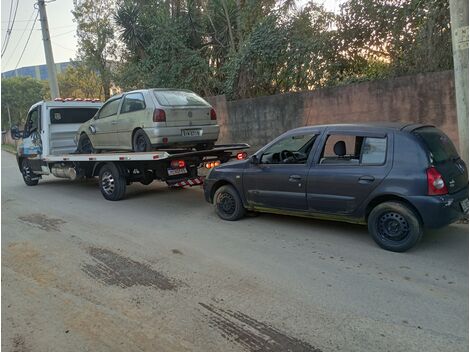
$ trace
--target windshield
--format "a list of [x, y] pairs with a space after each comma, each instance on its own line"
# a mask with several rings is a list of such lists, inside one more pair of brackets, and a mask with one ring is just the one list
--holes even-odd
[[433, 127], [424, 127], [416, 130], [414, 134], [418, 136], [423, 140], [429, 151], [431, 157], [431, 161], [435, 163], [443, 162], [445, 161], [454, 159], [459, 157], [457, 152], [452, 142], [447, 135], [438, 129]]
[[196, 94], [192, 92], [184, 91], [172, 91], [174, 90], [162, 91], [154, 90], [153, 92], [160, 105], [165, 106], [210, 106], [204, 99], [200, 97]]

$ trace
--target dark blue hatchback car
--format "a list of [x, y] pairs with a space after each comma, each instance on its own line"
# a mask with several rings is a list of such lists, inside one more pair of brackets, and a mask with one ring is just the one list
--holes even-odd
[[207, 177], [204, 186], [206, 200], [214, 204], [217, 214], [224, 220], [238, 220], [248, 211], [287, 214], [367, 224], [371, 235], [382, 248], [393, 251], [404, 251], [412, 247], [420, 240], [424, 228], [439, 228], [456, 221], [468, 213], [468, 173], [466, 165], [460, 158], [451, 140], [441, 131], [432, 125], [379, 123], [375, 124], [356, 124], [309, 126], [288, 131], [245, 160], [227, 163], [213, 169]]

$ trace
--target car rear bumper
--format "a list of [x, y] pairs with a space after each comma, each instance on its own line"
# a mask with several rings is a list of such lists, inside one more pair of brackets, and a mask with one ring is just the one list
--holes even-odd
[[[195, 145], [199, 143], [214, 142], [218, 139], [219, 131], [219, 125], [200, 125], [198, 126], [165, 127], [144, 128], [144, 129], [148, 136], [152, 145], [162, 146], [167, 145]], [[202, 133], [198, 136], [183, 136], [182, 130], [200, 130]], [[164, 142], [164, 138], [168, 139]]]
[[422, 218], [424, 227], [431, 228], [439, 228], [450, 224], [462, 218], [468, 213], [464, 212], [461, 206], [461, 202], [468, 199], [469, 196], [468, 187], [467, 187], [456, 193], [440, 196], [418, 196], [409, 198], [412, 204], [416, 207]]

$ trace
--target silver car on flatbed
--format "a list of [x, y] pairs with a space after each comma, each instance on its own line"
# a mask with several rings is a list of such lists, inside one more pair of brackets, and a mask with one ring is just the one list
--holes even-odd
[[130, 150], [138, 152], [148, 151], [158, 148], [171, 148], [178, 147], [202, 149], [208, 149], [213, 146], [219, 135], [216, 112], [210, 104], [195, 93], [188, 90], [172, 89], [145, 89], [123, 93], [112, 97], [106, 102], [92, 119], [84, 123], [79, 129], [75, 138], [78, 153], [92, 153], [98, 150]]

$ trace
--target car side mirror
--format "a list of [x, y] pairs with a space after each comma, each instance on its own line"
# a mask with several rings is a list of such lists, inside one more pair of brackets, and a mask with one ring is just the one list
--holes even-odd
[[10, 133], [12, 138], [12, 139], [17, 140], [21, 138], [21, 132], [18, 127], [18, 126], [14, 125], [16, 126], [11, 127]]
[[258, 165], [260, 161], [259, 160], [257, 156], [255, 155], [254, 155], [250, 158], [250, 162], [255, 165]]

